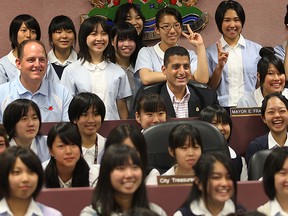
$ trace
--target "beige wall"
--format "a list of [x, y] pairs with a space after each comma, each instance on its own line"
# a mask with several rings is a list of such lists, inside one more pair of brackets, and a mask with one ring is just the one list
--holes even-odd
[[[11, 48], [10, 45], [8, 31], [11, 20], [20, 13], [27, 13], [32, 15], [39, 21], [42, 31], [42, 36], [41, 40], [45, 43], [49, 50], [48, 42], [47, 29], [50, 21], [54, 16], [62, 14], [67, 15], [72, 19], [75, 24], [78, 32], [80, 20], [80, 15], [93, 9], [88, 0], [26, 0], [22, 1], [4, 0], [0, 0], [0, 33], [0, 57], [7, 54]], [[282, 42], [288, 34], [284, 27], [283, 21], [286, 9], [287, 0], [278, 0], [274, 1], [268, 0], [239, 0], [246, 12], [246, 21], [243, 32], [245, 38], [255, 41], [263, 45], [269, 45], [274, 46]], [[214, 13], [221, 0], [198, 0], [197, 6], [203, 11], [209, 13], [209, 22], [206, 28], [202, 31], [202, 35], [205, 41], [207, 47], [219, 39], [220, 35], [218, 32], [214, 19]], [[186, 45], [182, 40], [182, 44]]]

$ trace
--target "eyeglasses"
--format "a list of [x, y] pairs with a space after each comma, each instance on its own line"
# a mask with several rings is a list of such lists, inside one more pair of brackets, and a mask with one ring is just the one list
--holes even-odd
[[172, 28], [173, 27], [175, 31], [177, 31], [181, 30], [182, 27], [180, 23], [175, 23], [177, 24], [171, 25], [166, 24], [162, 26], [160, 26], [158, 27], [162, 29], [166, 32], [169, 32]]

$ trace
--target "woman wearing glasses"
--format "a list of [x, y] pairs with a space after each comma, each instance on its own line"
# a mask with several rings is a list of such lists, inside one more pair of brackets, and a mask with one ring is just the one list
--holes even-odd
[[143, 85], [148, 85], [166, 80], [166, 76], [161, 73], [161, 68], [163, 64], [164, 53], [169, 47], [176, 46], [179, 39], [181, 35], [187, 38], [190, 44], [196, 48], [197, 56], [193, 50], [189, 50], [192, 75], [190, 77], [196, 80], [203, 83], [207, 83], [209, 78], [205, 47], [201, 35], [192, 31], [188, 25], [187, 27], [189, 34], [182, 32], [182, 18], [180, 13], [174, 8], [169, 7], [165, 7], [157, 12], [156, 17], [156, 23], [155, 32], [161, 37], [161, 41], [152, 47], [144, 47], [139, 51], [138, 56], [135, 67], [135, 73], [136, 78], [140, 75], [140, 79]]

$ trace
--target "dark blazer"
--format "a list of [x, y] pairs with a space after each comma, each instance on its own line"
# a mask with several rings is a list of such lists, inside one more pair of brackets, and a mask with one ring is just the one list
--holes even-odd
[[[201, 110], [206, 107], [213, 104], [219, 104], [217, 97], [216, 91], [215, 91], [211, 89], [206, 85], [193, 81], [189, 81], [187, 85], [189, 89], [190, 93], [190, 98], [188, 103], [188, 107], [189, 117], [198, 117], [200, 113]], [[142, 95], [150, 93], [155, 93], [160, 94], [163, 98], [166, 104], [167, 111], [167, 115], [171, 118], [175, 118], [176, 114], [171, 100], [167, 89], [166, 82], [163, 82], [155, 84], [148, 86], [142, 86], [138, 91], [136, 95], [135, 102], [132, 110], [135, 114], [137, 101], [139, 100]]]
[[258, 151], [268, 149], [268, 133], [265, 134], [265, 135], [258, 137], [252, 141], [249, 145], [247, 150], [246, 153], [245, 159], [248, 166], [250, 158]]

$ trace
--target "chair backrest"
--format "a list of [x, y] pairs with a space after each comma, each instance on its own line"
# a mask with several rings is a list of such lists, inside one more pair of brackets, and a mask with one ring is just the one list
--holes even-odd
[[269, 149], [265, 149], [267, 150], [262, 150], [255, 153], [251, 158], [248, 165], [248, 180], [258, 180], [263, 176], [264, 164], [267, 157], [270, 153], [273, 150]]
[[227, 143], [224, 137], [217, 128], [210, 124], [206, 122], [197, 120], [179, 120], [177, 121], [171, 121], [157, 124], [150, 127], [146, 130], [143, 133], [147, 144], [147, 148], [149, 165], [157, 169], [162, 173], [169, 169], [174, 163], [174, 159], [169, 155], [168, 151], [169, 141], [168, 139], [171, 129], [177, 125], [185, 123], [190, 124], [198, 129], [200, 133], [203, 145], [203, 151], [206, 152], [216, 151], [219, 152], [224, 153], [230, 156]]

